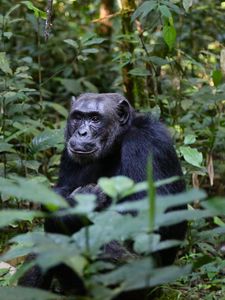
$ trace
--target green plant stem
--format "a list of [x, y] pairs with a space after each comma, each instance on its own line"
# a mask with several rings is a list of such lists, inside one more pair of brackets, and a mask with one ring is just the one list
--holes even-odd
[[38, 17], [37, 20], [38, 28], [37, 37], [37, 41], [38, 59], [38, 77], [39, 95], [39, 100], [41, 111], [40, 116], [41, 114], [41, 120], [43, 117], [43, 102], [42, 89], [41, 85], [42, 81], [41, 62], [41, 52], [40, 54], [41, 48], [40, 30], [40, 17]]
[[153, 233], [155, 224], [155, 216], [156, 210], [155, 206], [156, 190], [153, 179], [153, 170], [152, 161], [152, 157], [150, 157], [148, 161], [147, 175], [148, 181], [148, 191], [149, 209], [149, 232], [152, 233]]
[[87, 225], [85, 228], [85, 243], [87, 255], [89, 255], [90, 251], [89, 236], [89, 228]]

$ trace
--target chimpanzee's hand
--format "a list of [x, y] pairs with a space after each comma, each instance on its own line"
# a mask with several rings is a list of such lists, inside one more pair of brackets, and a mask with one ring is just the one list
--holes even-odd
[[76, 189], [70, 194], [69, 198], [74, 198], [76, 194], [94, 194], [97, 198], [96, 202], [96, 206], [95, 211], [100, 211], [106, 208], [110, 205], [111, 201], [107, 197], [102, 191], [97, 184], [89, 184], [83, 187], [80, 187]]

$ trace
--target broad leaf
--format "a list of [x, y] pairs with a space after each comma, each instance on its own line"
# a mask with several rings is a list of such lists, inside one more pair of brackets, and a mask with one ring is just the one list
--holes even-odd
[[43, 11], [34, 6], [32, 2], [30, 1], [21, 1], [22, 4], [26, 5], [29, 10], [33, 11], [34, 14], [36, 18], [40, 18], [39, 17], [43, 19], [46, 19], [46, 12]]
[[201, 152], [200, 152], [196, 149], [189, 146], [181, 146], [179, 149], [185, 160], [190, 164], [197, 167], [202, 167], [201, 165], [203, 160], [203, 156]]
[[185, 136], [184, 143], [185, 145], [192, 144], [196, 142], [196, 136], [193, 134], [189, 134]]
[[164, 25], [163, 30], [163, 36], [164, 40], [168, 46], [170, 50], [172, 49], [175, 43], [176, 39], [176, 31], [175, 27], [170, 24], [171, 25]]
[[0, 152], [15, 152], [15, 150], [14, 150], [12, 145], [7, 143], [3, 141], [0, 141]]
[[31, 146], [32, 147], [32, 151], [37, 152], [48, 149], [52, 147], [56, 147], [63, 144], [64, 142], [64, 133], [62, 129], [57, 129], [53, 130], [47, 129], [45, 131], [33, 138]]
[[88, 40], [83, 42], [83, 46], [88, 47], [86, 46], [97, 45], [103, 43], [106, 39], [104, 38], [93, 38]]
[[153, 63], [160, 66], [165, 65], [170, 63], [171, 62], [167, 60], [160, 57], [154, 56], [149, 56], [148, 59], [149, 60]]
[[113, 198], [123, 198], [123, 197], [128, 195], [130, 191], [133, 192], [135, 187], [134, 181], [127, 177], [123, 176], [114, 176], [116, 177], [108, 178], [103, 177], [99, 179], [98, 184], [103, 191], [109, 196]]
[[6, 53], [4, 52], [0, 52], [0, 68], [4, 73], [12, 75], [12, 71], [9, 65], [8, 58], [7, 60]]
[[193, 2], [193, 0], [183, 0], [183, 6], [186, 12], [188, 12], [189, 8], [192, 6]]
[[44, 291], [40, 289], [24, 287], [0, 287], [0, 291], [1, 299], [14, 300], [59, 300], [64, 298], [60, 296], [49, 292]]
[[169, 19], [170, 18], [172, 17], [171, 13], [167, 6], [165, 5], [159, 5], [159, 9], [162, 15], [163, 16]]
[[171, 266], [158, 269], [153, 269], [153, 264], [150, 258], [143, 258], [125, 265], [118, 268], [114, 271], [101, 275], [96, 276], [96, 281], [101, 282], [106, 286], [122, 284], [123, 286], [123, 290], [128, 291], [146, 288], [169, 282], [174, 281], [181, 276], [189, 274], [191, 271], [191, 267], [190, 265], [183, 267]]
[[222, 82], [223, 76], [222, 72], [219, 70], [214, 70], [212, 76], [213, 82], [215, 86], [217, 86]]
[[76, 49], [80, 48], [79, 47], [78, 43], [75, 41], [71, 39], [67, 39], [65, 40], [64, 41], [64, 42]]
[[138, 18], [140, 17], [144, 18], [143, 17], [147, 16], [150, 12], [156, 8], [157, 4], [157, 2], [153, 0], [149, 1], [146, 1], [141, 4], [136, 10], [133, 14], [131, 18], [131, 21], [133, 21]]
[[31, 211], [27, 210], [6, 209], [5, 209], [0, 211], [0, 227], [3, 227], [11, 224], [17, 222], [15, 221], [24, 220], [33, 221], [31, 220], [35, 217], [40, 217], [44, 215], [40, 212]]
[[149, 71], [144, 68], [138, 67], [136, 68], [135, 68], [130, 71], [129, 70], [129, 74], [133, 75], [134, 76], [147, 76], [151, 75]]
[[66, 201], [60, 196], [52, 191], [42, 184], [38, 183], [33, 180], [26, 179], [21, 177], [17, 177], [12, 179], [7, 179], [0, 176], [0, 192], [1, 192], [9, 196], [12, 196], [17, 198], [43, 204], [43, 205], [47, 206], [50, 210], [54, 210], [60, 207], [67, 207], [68, 205]]

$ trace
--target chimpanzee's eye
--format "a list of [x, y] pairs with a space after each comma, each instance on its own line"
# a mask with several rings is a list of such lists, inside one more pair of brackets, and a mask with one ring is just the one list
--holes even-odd
[[73, 113], [71, 117], [72, 120], [76, 122], [76, 121], [80, 121], [82, 118], [82, 116], [81, 115], [77, 113]]
[[100, 121], [99, 116], [95, 115], [91, 117], [91, 120], [94, 122], [99, 122]]

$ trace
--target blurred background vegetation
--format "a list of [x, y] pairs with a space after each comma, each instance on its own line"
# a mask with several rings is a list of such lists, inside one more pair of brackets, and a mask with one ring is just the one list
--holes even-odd
[[[63, 131], [72, 95], [78, 95], [84, 92], [119, 92], [124, 94], [136, 109], [149, 111], [168, 126], [176, 144], [177, 152], [181, 160], [188, 186], [204, 188], [210, 196], [225, 196], [225, 178], [225, 52], [225, 2], [217, 0], [152, 0], [148, 1], [122, 0], [65, 1], [54, 0], [52, 9], [46, 15], [46, 8], [52, 1], [9, 1], [1, 0], [0, 19], [0, 104], [1, 108], [0, 141], [0, 175], [3, 179], [13, 175], [23, 176], [40, 183], [52, 186], [56, 180], [60, 156], [63, 148]], [[218, 255], [216, 262], [202, 267], [188, 279], [193, 282], [192, 296], [188, 291], [188, 280], [179, 282], [174, 286], [165, 287], [171, 296], [161, 299], [182, 299], [182, 293], [187, 294], [187, 299], [222, 299], [224, 280], [219, 275], [223, 271], [217, 266], [222, 265], [224, 252], [219, 254], [212, 242], [195, 240], [195, 233], [201, 228], [211, 228], [212, 224], [224, 226], [222, 219], [195, 222], [191, 228], [192, 234], [188, 246], [189, 253], [182, 260], [191, 261], [193, 257], [203, 254]], [[12, 236], [37, 225], [35, 221], [31, 223], [22, 222], [1, 231], [1, 250], [5, 249], [4, 243]], [[0, 209], [24, 207], [25, 205], [5, 192], [1, 194]], [[6, 284], [5, 277], [0, 275], [0, 283]], [[222, 240], [217, 241], [218, 245], [224, 245]]]

